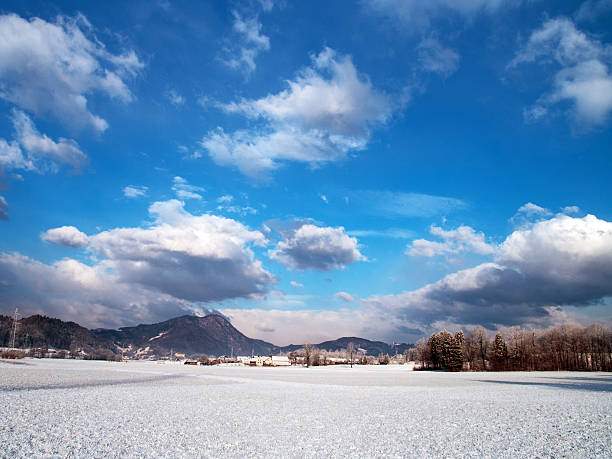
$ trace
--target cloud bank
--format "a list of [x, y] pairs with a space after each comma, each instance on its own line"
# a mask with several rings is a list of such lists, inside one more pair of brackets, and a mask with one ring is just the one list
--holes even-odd
[[171, 200], [152, 204], [149, 211], [154, 220], [149, 227], [117, 228], [87, 236], [76, 228], [67, 226], [48, 230], [40, 236], [43, 240], [69, 247], [81, 247], [95, 259], [90, 266], [69, 257], [49, 265], [15, 253], [3, 253], [0, 257], [0, 305], [5, 309], [16, 302], [23, 305], [24, 313], [42, 311], [64, 318], [69, 317], [86, 325], [112, 325], [122, 320], [124, 325], [139, 319], [162, 320], [180, 311], [184, 312], [210, 302], [238, 298], [262, 297], [276, 280], [255, 257], [250, 246], [266, 244], [265, 237], [258, 231], [252, 231], [237, 221], [212, 215], [193, 215], [184, 210], [182, 202]]

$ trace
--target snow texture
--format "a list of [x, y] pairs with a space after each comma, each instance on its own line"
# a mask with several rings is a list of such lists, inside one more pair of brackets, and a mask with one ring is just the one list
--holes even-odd
[[12, 363], [0, 360], [0, 450], [3, 457], [399, 457], [612, 457], [612, 374], [599, 373], [463, 373], [411, 372], [405, 366], [289, 368], [206, 367], [142, 362], [123, 363], [28, 359]]

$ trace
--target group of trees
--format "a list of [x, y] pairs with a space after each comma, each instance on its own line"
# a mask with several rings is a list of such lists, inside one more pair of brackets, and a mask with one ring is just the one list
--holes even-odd
[[289, 353], [288, 357], [293, 364], [302, 364], [306, 366], [322, 366], [340, 363], [344, 364], [348, 364], [352, 367], [354, 364], [363, 365], [385, 365], [391, 363], [391, 358], [386, 354], [381, 354], [377, 356], [370, 355], [366, 355], [366, 351], [357, 348], [354, 343], [349, 342], [346, 348], [334, 351], [330, 351], [318, 348], [310, 343], [305, 344], [303, 348], [298, 349]]
[[575, 325], [566, 325], [545, 330], [527, 330], [515, 327], [501, 329], [493, 338], [484, 327], [479, 326], [469, 329], [466, 335], [461, 330], [453, 335], [445, 330], [420, 340], [412, 351], [413, 358], [419, 362], [422, 369], [444, 369], [452, 371], [469, 370], [520, 371], [561, 370], [596, 371], [612, 371], [612, 330], [598, 323], [587, 327], [582, 327]]

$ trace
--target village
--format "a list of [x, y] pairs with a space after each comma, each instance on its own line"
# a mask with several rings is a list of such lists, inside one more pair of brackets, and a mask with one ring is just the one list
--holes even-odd
[[[405, 355], [397, 355], [392, 358], [386, 355], [377, 358], [364, 356], [357, 358], [328, 356], [326, 355], [320, 355], [316, 358], [311, 357], [307, 363], [305, 355], [291, 355], [246, 356], [230, 357], [223, 356], [216, 358], [209, 358], [206, 356], [197, 360], [185, 359], [182, 360], [185, 365], [232, 365], [237, 366], [268, 367], [286, 367], [298, 365], [305, 366], [356, 365], [375, 365], [398, 364], [412, 364], [413, 368], [415, 362], [407, 361]], [[182, 354], [174, 355], [178, 358], [183, 358]]]

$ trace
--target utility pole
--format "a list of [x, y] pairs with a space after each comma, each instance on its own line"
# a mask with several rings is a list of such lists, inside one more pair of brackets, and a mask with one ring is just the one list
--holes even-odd
[[14, 314], [14, 320], [12, 337], [11, 344], [11, 348], [15, 348], [16, 333], [18, 321], [18, 317], [19, 313], [17, 307]]

